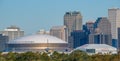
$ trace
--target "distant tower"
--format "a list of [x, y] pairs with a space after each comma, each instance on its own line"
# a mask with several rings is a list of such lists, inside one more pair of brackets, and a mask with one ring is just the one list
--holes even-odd
[[112, 9], [108, 9], [108, 16], [109, 20], [111, 23], [111, 28], [112, 38], [114, 39], [118, 39], [118, 30], [117, 30], [119, 26], [120, 28], [120, 9], [118, 8], [110, 8]]
[[[70, 33], [75, 30], [82, 30], [82, 16], [80, 12], [73, 11], [75, 12], [66, 12], [64, 16], [64, 25], [68, 28], [66, 30], [68, 34], [67, 33], [67, 37], [71, 35], [70, 34]], [[67, 38], [67, 39], [68, 39], [69, 38]]]
[[94, 24], [95, 32], [94, 34], [90, 34], [89, 37], [89, 43], [92, 44], [90, 43], [94, 44], [92, 43], [99, 44], [105, 44], [112, 45], [112, 41], [111, 36], [112, 38], [111, 31], [111, 24], [107, 18], [108, 17], [99, 17]]
[[4, 31], [0, 31], [0, 33], [4, 35], [9, 37], [9, 41], [10, 41], [17, 38], [24, 36], [24, 31], [22, 30], [19, 29], [21, 28], [14, 26], [9, 26], [11, 27], [7, 27]]
[[66, 26], [53, 26], [50, 30], [50, 35], [55, 36], [65, 41], [67, 41], [65, 35], [66, 35], [65, 28], [66, 30]]
[[83, 25], [83, 29], [86, 33], [87, 31], [87, 35], [88, 34], [94, 33], [94, 21], [88, 21], [88, 23], [87, 21], [85, 25]]
[[107, 17], [99, 17], [95, 23], [96, 24], [98, 24], [94, 26], [97, 28], [99, 28], [100, 33], [107, 34], [111, 34], [111, 24], [109, 20], [108, 21]]

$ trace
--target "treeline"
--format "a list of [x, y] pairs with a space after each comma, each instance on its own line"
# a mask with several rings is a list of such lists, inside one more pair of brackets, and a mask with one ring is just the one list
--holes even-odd
[[105, 55], [98, 54], [92, 55], [88, 55], [84, 52], [78, 50], [76, 51], [75, 51], [69, 54], [64, 53], [60, 53], [56, 52], [56, 51], [52, 53], [53, 54], [42, 52], [44, 53], [38, 52], [30, 52], [20, 53], [16, 53], [10, 52], [6, 54], [0, 53], [0, 61], [119, 61], [120, 59], [120, 55], [118, 54], [111, 55], [109, 54], [103, 54]]

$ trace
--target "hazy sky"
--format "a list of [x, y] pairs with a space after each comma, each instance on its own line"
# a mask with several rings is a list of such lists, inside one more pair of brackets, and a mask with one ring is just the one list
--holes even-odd
[[83, 17], [83, 23], [84, 23], [89, 20], [95, 20], [98, 18], [96, 17], [107, 16], [108, 12], [108, 8], [110, 8], [115, 7], [120, 8], [120, 0], [0, 0], [0, 30], [2, 30], [11, 25], [15, 25], [19, 27], [25, 31], [25, 33], [30, 34], [34, 33], [40, 29], [44, 29], [49, 30], [50, 28], [50, 27], [58, 25], [63, 25], [63, 17], [65, 13], [65, 12], [70, 11], [80, 11]]

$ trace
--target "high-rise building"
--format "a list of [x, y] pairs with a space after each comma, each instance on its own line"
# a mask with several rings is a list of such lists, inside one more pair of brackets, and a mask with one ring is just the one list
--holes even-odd
[[85, 25], [83, 25], [83, 30], [88, 34], [94, 33], [94, 21], [88, 21], [88, 23], [87, 21]]
[[[67, 35], [66, 37], [70, 36], [70, 33], [74, 30], [82, 30], [82, 16], [80, 12], [79, 12], [73, 11], [75, 12], [66, 12], [64, 16], [64, 25], [68, 28], [66, 29]], [[68, 39], [68, 38], [67, 37], [67, 39]]]
[[91, 44], [95, 43], [93, 44], [105, 44], [112, 45], [112, 40], [111, 36], [112, 38], [111, 31], [111, 24], [107, 18], [108, 17], [99, 17], [94, 24], [95, 32], [95, 33], [89, 35], [89, 43]]
[[108, 9], [108, 16], [109, 20], [111, 23], [111, 27], [112, 39], [118, 39], [118, 30], [117, 30], [119, 26], [120, 28], [120, 9], [118, 8], [110, 8], [112, 9]]
[[71, 36], [69, 36], [69, 41], [68, 39], [69, 47], [70, 48], [74, 49], [75, 48], [83, 45], [88, 43], [88, 38], [86, 37], [88, 37], [86, 33], [84, 32], [86, 31], [80, 30], [73, 30], [75, 31], [71, 32]]
[[65, 41], [67, 41], [65, 35], [66, 35], [65, 28], [66, 30], [66, 26], [53, 26], [50, 30], [50, 35], [55, 36]]
[[95, 28], [98, 28], [99, 29], [99, 33], [106, 34], [111, 34], [111, 24], [107, 18], [108, 17], [100, 17], [96, 20], [95, 24]]
[[0, 33], [4, 35], [9, 37], [9, 41], [10, 41], [17, 38], [24, 36], [24, 31], [22, 30], [19, 29], [21, 28], [14, 26], [9, 26], [11, 27], [7, 27], [4, 31], [0, 31]]
[[0, 51], [4, 51], [6, 48], [7, 47], [6, 44], [8, 40], [8, 36], [3, 36], [1, 33], [0, 35]]

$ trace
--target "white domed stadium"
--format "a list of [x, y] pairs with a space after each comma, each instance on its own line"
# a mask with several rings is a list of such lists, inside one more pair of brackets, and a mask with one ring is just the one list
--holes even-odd
[[31, 36], [27, 36], [16, 39], [8, 42], [7, 45], [8, 46], [7, 50], [10, 51], [20, 52], [33, 51], [41, 51], [39, 52], [43, 51], [48, 50], [48, 49], [54, 51], [62, 51], [63, 52], [64, 50], [65, 52], [68, 47], [68, 43], [56, 37], [48, 35], [29, 35]]
[[81, 50], [87, 52], [89, 54], [100, 54], [98, 53], [103, 54], [107, 54], [108, 53], [113, 54], [117, 54], [117, 48], [111, 46], [106, 44], [87, 44], [80, 46], [81, 47], [77, 47], [76, 49], [73, 50]]

